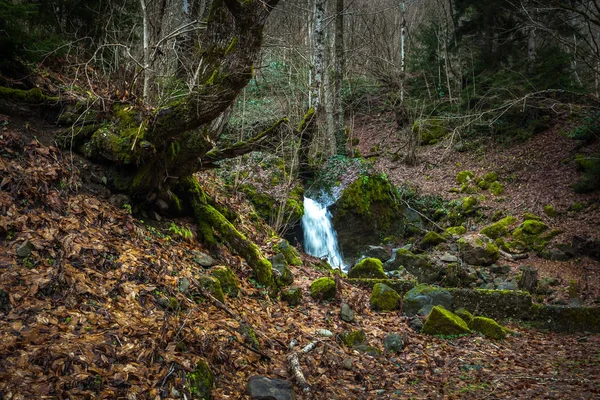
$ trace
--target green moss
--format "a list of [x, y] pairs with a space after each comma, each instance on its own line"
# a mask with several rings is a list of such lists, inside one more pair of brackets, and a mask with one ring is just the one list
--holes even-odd
[[457, 184], [462, 184], [470, 182], [474, 177], [474, 173], [468, 170], [464, 170], [464, 171], [459, 172], [456, 177], [456, 180]]
[[474, 317], [473, 314], [464, 308], [457, 309], [454, 313], [464, 321], [465, 321], [468, 326], [470, 327]]
[[545, 205], [543, 209], [545, 214], [550, 217], [555, 217], [558, 215], [556, 211], [552, 205]]
[[466, 233], [466, 228], [463, 226], [454, 226], [456, 227], [452, 227], [446, 228], [445, 232], [450, 235], [460, 236]]
[[486, 173], [483, 178], [486, 182], [490, 183], [490, 184], [498, 180], [498, 176], [497, 173], [493, 172], [488, 172], [490, 173]]
[[483, 190], [487, 190], [490, 188], [491, 184], [491, 183], [485, 180], [482, 180], [477, 183], [477, 185], [478, 187]]
[[215, 379], [208, 363], [201, 359], [197, 364], [194, 370], [186, 375], [186, 382], [190, 391], [195, 398], [203, 400], [208, 400], [212, 399], [211, 392]]
[[470, 196], [462, 199], [462, 210], [466, 215], [471, 214], [475, 212], [476, 207], [478, 203], [477, 199], [474, 197]]
[[568, 211], [575, 212], [579, 212], [583, 210], [584, 208], [584, 207], [581, 203], [575, 202], [569, 206]]
[[542, 221], [542, 218], [534, 214], [527, 212], [523, 214], [523, 220], [526, 221], [530, 220], [537, 221]]
[[437, 246], [437, 245], [446, 241], [446, 239], [437, 233], [433, 231], [429, 231], [423, 238], [420, 243], [419, 245], [422, 249], [426, 249], [430, 247]]
[[211, 275], [219, 281], [221, 287], [223, 292], [228, 295], [233, 296], [237, 296], [239, 289], [239, 282], [237, 277], [234, 273], [229, 267], [225, 266], [216, 266], [211, 271]]
[[445, 121], [441, 119], [419, 119], [414, 122], [412, 127], [412, 131], [420, 135], [421, 139], [421, 144], [425, 145], [430, 144], [434, 144], [438, 142], [440, 138], [444, 137], [448, 132]]
[[398, 293], [393, 289], [386, 285], [382, 283], [377, 283], [373, 288], [370, 298], [370, 304], [372, 309], [378, 311], [392, 311], [398, 308], [400, 303], [400, 297]]
[[365, 258], [353, 267], [352, 267], [348, 273], [348, 278], [388, 278], [383, 268], [382, 262], [378, 259], [374, 258]]
[[492, 183], [490, 187], [490, 190], [493, 195], [498, 196], [502, 195], [504, 192], [504, 188], [502, 184], [500, 182], [496, 181]]
[[459, 317], [441, 306], [434, 306], [424, 324], [421, 332], [426, 334], [435, 335], [454, 335], [470, 333], [470, 330], [466, 323]]
[[238, 331], [243, 337], [244, 338], [244, 342], [253, 348], [257, 350], [260, 348], [260, 343], [259, 341], [256, 333], [252, 327], [246, 324], [242, 324], [239, 328]]
[[226, 55], [235, 49], [236, 45], [238, 40], [237, 37], [234, 37], [231, 42], [227, 48], [224, 53], [224, 55]]
[[340, 333], [340, 338], [343, 344], [349, 347], [353, 347], [359, 345], [366, 344], [366, 333], [362, 330], [356, 330], [354, 331], [348, 331]]
[[314, 107], [310, 107], [303, 117], [301, 121], [299, 123], [297, 130], [298, 132], [302, 132], [304, 131], [311, 120], [315, 113]]
[[500, 340], [506, 338], [506, 330], [495, 321], [492, 319], [479, 316], [474, 317], [470, 325], [471, 329], [480, 333], [489, 338]]
[[219, 280], [213, 276], [201, 275], [198, 280], [203, 289], [207, 290], [211, 295], [221, 302], [225, 302], [224, 294]]
[[284, 256], [286, 261], [289, 265], [293, 265], [297, 266], [302, 265], [302, 261], [299, 256], [301, 256], [297, 249], [289, 244], [286, 240], [282, 240], [282, 241], [274, 246], [274, 250], [280, 253]]
[[285, 301], [286, 302], [291, 306], [296, 306], [300, 304], [302, 297], [302, 289], [296, 286], [293, 286], [289, 288], [288, 289], [281, 292], [281, 300]]
[[483, 228], [480, 233], [485, 235], [493, 239], [496, 239], [500, 237], [506, 236], [508, 233], [508, 226], [512, 225], [517, 221], [515, 217], [509, 216]]
[[314, 299], [321, 300], [330, 300], [335, 298], [336, 292], [336, 285], [334, 280], [330, 278], [326, 277], [322, 277], [312, 282], [310, 287], [310, 291], [311, 295]]
[[577, 154], [575, 157], [575, 163], [578, 171], [586, 171], [592, 168], [593, 164], [592, 158], [588, 156]]
[[29, 104], [41, 104], [47, 102], [57, 102], [59, 98], [55, 97], [51, 97], [44, 95], [40, 88], [33, 88], [29, 90], [12, 89], [0, 86], [0, 98], [2, 98], [18, 102]]

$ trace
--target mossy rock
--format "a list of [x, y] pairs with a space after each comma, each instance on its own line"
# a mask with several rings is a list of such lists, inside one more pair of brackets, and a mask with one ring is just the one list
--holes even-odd
[[415, 315], [424, 307], [428, 305], [436, 306], [440, 305], [447, 309], [452, 309], [452, 296], [447, 289], [436, 286], [423, 284], [419, 284], [407, 292], [403, 297], [403, 310], [405, 314], [410, 316]]
[[286, 262], [290, 265], [299, 266], [303, 264], [300, 258], [300, 254], [296, 248], [290, 245], [288, 241], [283, 240], [274, 246], [274, 250], [282, 254], [285, 258]]
[[348, 283], [359, 287], [371, 289], [378, 283], [383, 283], [392, 288], [401, 295], [402, 295], [410, 290], [415, 286], [415, 282], [410, 280], [384, 279], [354, 278], [356, 279], [348, 279]]
[[330, 278], [326, 277], [322, 277], [312, 282], [310, 288], [310, 292], [312, 297], [317, 300], [330, 300], [335, 298], [336, 292], [336, 284], [334, 280]]
[[215, 381], [214, 375], [211, 370], [209, 365], [205, 360], [200, 360], [197, 364], [194, 370], [186, 375], [186, 381], [190, 392], [195, 399], [206, 400], [212, 400], [211, 391]]
[[491, 183], [486, 180], [482, 180], [477, 183], [477, 185], [478, 187], [483, 190], [487, 190], [491, 187]]
[[524, 243], [528, 247], [533, 247], [539, 250], [545, 246], [549, 238], [548, 236], [542, 236], [542, 233], [548, 230], [548, 226], [540, 220], [533, 219], [526, 220], [512, 232], [512, 239]]
[[295, 306], [299, 305], [302, 299], [302, 289], [296, 286], [293, 286], [289, 288], [288, 289], [281, 292], [281, 299], [286, 302], [291, 306]]
[[448, 133], [448, 129], [444, 120], [437, 118], [439, 119], [417, 119], [414, 123], [412, 127], [412, 131], [420, 135], [422, 145], [435, 144], [443, 137]]
[[531, 220], [536, 221], [542, 221], [544, 220], [540, 217], [532, 213], [527, 212], [523, 214], [523, 221], [527, 221]]
[[384, 279], [388, 277], [387, 276], [383, 268], [383, 266], [380, 260], [375, 258], [365, 258], [353, 267], [352, 267], [348, 273], [348, 278], [380, 278]]
[[439, 279], [441, 270], [438, 267], [431, 263], [427, 255], [421, 254], [417, 255], [404, 248], [400, 248], [395, 250], [392, 254], [392, 258], [385, 263], [384, 268], [387, 271], [392, 271], [396, 270], [402, 266], [420, 282], [425, 283], [434, 283]]
[[459, 236], [465, 234], [467, 230], [466, 229], [464, 226], [454, 226], [456, 227], [452, 227], [446, 228], [445, 232], [449, 235], [452, 236]]
[[259, 341], [256, 333], [252, 327], [246, 324], [242, 324], [238, 329], [238, 331], [242, 336], [244, 338], [244, 342], [253, 348], [257, 350], [260, 348], [260, 343]]
[[473, 318], [469, 328], [480, 333], [484, 335], [485, 337], [500, 340], [506, 338], [506, 330], [501, 326], [493, 319], [479, 316]]
[[452, 305], [453, 309], [458, 309], [463, 308], [473, 313], [483, 314], [489, 317], [497, 319], [511, 318], [524, 319], [531, 319], [530, 310], [532, 306], [532, 299], [530, 294], [526, 292], [515, 290], [497, 290], [475, 289], [449, 288], [447, 289], [452, 295]]
[[356, 345], [352, 348], [355, 350], [373, 357], [378, 357], [382, 355], [384, 353], [380, 349], [374, 346], [369, 345], [365, 344], [360, 344], [362, 345]]
[[454, 311], [454, 313], [466, 322], [468, 326], [472, 329], [471, 324], [474, 318], [473, 314], [464, 308], [460, 308], [460, 309]]
[[352, 347], [360, 345], [366, 344], [366, 333], [362, 330], [356, 330], [354, 331], [345, 331], [340, 334], [340, 338], [343, 344], [348, 347]]
[[532, 308], [530, 316], [536, 326], [545, 329], [561, 332], [585, 332], [600, 333], [600, 307], [582, 307], [566, 306], [545, 305]]
[[370, 304], [372, 309], [376, 311], [392, 311], [398, 308], [400, 303], [400, 297], [398, 293], [393, 289], [386, 285], [382, 283], [377, 283], [374, 287], [371, 294], [370, 299]]
[[462, 207], [461, 205], [462, 210], [466, 215], [473, 214], [476, 210], [478, 203], [477, 199], [473, 196], [469, 196], [462, 199]]
[[221, 288], [224, 293], [230, 296], [237, 296], [239, 289], [239, 281], [237, 277], [233, 271], [229, 267], [225, 266], [216, 266], [211, 270], [211, 274], [214, 278], [218, 279]]
[[556, 217], [558, 214], [554, 207], [551, 205], [545, 205], [543, 209], [545, 214], [550, 217]]
[[424, 324], [421, 332], [425, 334], [436, 335], [457, 335], [470, 333], [470, 330], [466, 323], [459, 317], [441, 306], [434, 306]]
[[423, 238], [420, 242], [419, 245], [422, 249], [428, 249], [428, 248], [436, 246], [441, 243], [446, 242], [446, 240], [444, 237], [433, 231], [429, 231]]
[[583, 210], [584, 208], [584, 206], [580, 203], [577, 202], [573, 203], [569, 206], [568, 211], [575, 212], [579, 212]]
[[211, 276], [205, 275], [201, 275], [198, 280], [203, 289], [207, 290], [211, 295], [221, 302], [225, 302], [225, 298], [220, 282], [217, 278]]
[[496, 181], [490, 185], [490, 192], [495, 196], [499, 196], [503, 194], [504, 192], [504, 188], [502, 184], [500, 182]]
[[515, 217], [509, 216], [483, 228], [480, 233], [485, 235], [492, 239], [497, 239], [497, 238], [506, 236], [508, 233], [508, 226], [514, 224], [517, 220]]
[[496, 172], [488, 172], [490, 173], [486, 173], [483, 177], [483, 180], [491, 184], [492, 183], [498, 180], [498, 176]]
[[283, 254], [279, 253], [270, 259], [271, 264], [273, 269], [273, 276], [276, 284], [279, 288], [291, 285], [294, 280], [294, 276], [288, 266], [285, 258]]
[[468, 170], [466, 170], [458, 173], [456, 177], [456, 183], [458, 184], [462, 184], [470, 182], [474, 177], [474, 173]]
[[460, 252], [465, 262], [472, 265], [487, 266], [492, 264], [499, 259], [499, 248], [493, 243], [484, 241], [480, 235], [469, 235], [459, 239], [458, 242]]

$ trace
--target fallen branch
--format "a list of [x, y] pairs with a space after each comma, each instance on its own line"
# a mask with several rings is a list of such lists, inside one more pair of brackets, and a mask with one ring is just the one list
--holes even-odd
[[[311, 388], [303, 374], [299, 362], [299, 355], [306, 354], [316, 348], [318, 341], [313, 341], [299, 351], [294, 352], [287, 356], [288, 361], [290, 366], [290, 370], [292, 373], [298, 385], [304, 393], [310, 393]], [[290, 350], [294, 345], [294, 341], [290, 344]]]

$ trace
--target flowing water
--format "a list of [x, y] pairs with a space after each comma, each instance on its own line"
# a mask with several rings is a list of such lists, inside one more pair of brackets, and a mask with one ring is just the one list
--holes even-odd
[[343, 257], [338, 246], [337, 235], [332, 225], [330, 212], [327, 209], [327, 204], [322, 204], [312, 199], [304, 197], [304, 215], [302, 219], [302, 223], [304, 234], [304, 249], [307, 253], [320, 258], [327, 258], [328, 263], [335, 268], [341, 267], [345, 270], [346, 266], [343, 262]]

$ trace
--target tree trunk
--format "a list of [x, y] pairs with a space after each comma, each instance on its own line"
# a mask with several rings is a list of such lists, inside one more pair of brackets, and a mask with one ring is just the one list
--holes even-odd
[[538, 273], [537, 269], [530, 267], [522, 267], [522, 273], [521, 277], [518, 283], [519, 288], [527, 291], [532, 294], [536, 292], [538, 281]]
[[345, 71], [344, 36], [344, 0], [336, 0], [335, 33], [335, 53], [334, 57], [335, 63], [335, 72], [333, 92], [333, 102], [334, 114], [335, 132], [336, 154], [341, 155], [346, 155], [345, 121], [341, 95], [343, 79]]

